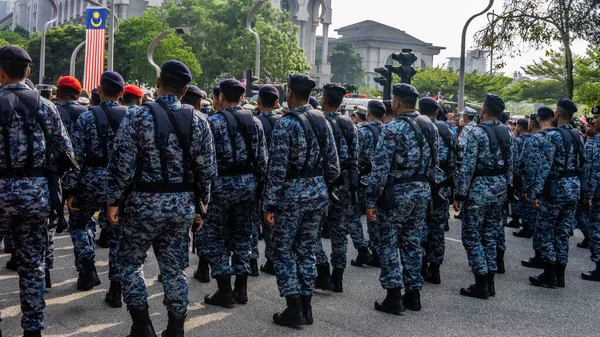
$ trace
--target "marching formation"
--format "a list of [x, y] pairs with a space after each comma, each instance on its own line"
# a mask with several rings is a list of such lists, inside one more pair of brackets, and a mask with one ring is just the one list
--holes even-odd
[[[451, 204], [462, 221], [462, 240], [475, 283], [459, 290], [462, 295], [483, 300], [495, 295], [495, 273], [504, 273], [505, 225], [524, 226], [515, 236], [532, 237], [534, 257], [522, 261], [523, 266], [543, 269], [543, 273], [529, 278], [530, 284], [549, 288], [564, 287], [570, 235], [577, 224], [586, 237], [596, 269], [581, 275], [584, 280], [600, 281], [600, 137], [600, 118], [595, 118], [585, 136], [571, 124], [577, 108], [569, 99], [560, 99], [555, 110], [543, 106], [511, 130], [502, 97], [486, 94], [480, 113], [468, 107], [462, 114], [466, 124], [456, 136], [444, 106], [429, 97], [422, 97], [411, 84], [394, 84], [390, 101], [373, 100], [351, 118], [340, 108], [347, 91], [335, 83], [323, 86], [320, 102], [311, 95], [317, 85], [308, 75], [290, 75], [284, 98], [274, 86], [261, 86], [255, 112], [242, 103], [246, 88], [236, 79], [225, 79], [212, 89], [212, 111], [203, 104], [208, 94], [191, 84], [192, 76], [186, 65], [178, 61], [165, 61], [156, 82], [156, 100], [143, 102], [144, 93], [114, 72], [103, 73], [90, 108], [79, 104], [82, 87], [75, 78], [66, 76], [58, 80], [57, 106], [27, 84], [31, 59], [21, 48], [11, 46], [0, 49], [0, 235], [11, 255], [7, 268], [19, 271], [23, 336], [40, 336], [44, 328], [45, 288], [51, 288], [54, 233], [68, 229], [73, 244], [78, 291], [88, 291], [102, 284], [95, 267], [95, 245], [109, 247], [109, 290], [104, 300], [112, 308], [127, 307], [132, 320], [129, 337], [156, 337], [150, 316], [143, 267], [151, 247], [158, 262], [168, 318], [162, 337], [182, 337], [189, 304], [186, 271], [191, 248], [200, 258], [194, 278], [202, 282], [217, 281], [218, 291], [204, 298], [205, 304], [229, 308], [250, 302], [247, 277], [263, 272], [275, 275], [280, 295], [286, 299], [286, 308], [272, 316], [275, 324], [293, 327], [314, 324], [311, 299], [316, 289], [344, 293], [344, 271], [348, 263], [348, 234], [358, 255], [349, 264], [381, 268], [379, 280], [387, 295], [373, 304], [375, 310], [400, 316], [407, 309], [420, 312], [423, 281], [441, 285], [440, 267], [444, 260], [444, 231], [448, 229]], [[258, 267], [258, 237], [264, 238], [266, 263]], [[326, 256], [323, 238], [330, 238], [332, 255]], [[69, 214], [67, 223], [62, 212], [66, 204]], [[360, 219], [365, 214], [367, 237]], [[103, 229], [97, 242], [97, 222]], [[600, 117], [600, 106], [591, 111]]]

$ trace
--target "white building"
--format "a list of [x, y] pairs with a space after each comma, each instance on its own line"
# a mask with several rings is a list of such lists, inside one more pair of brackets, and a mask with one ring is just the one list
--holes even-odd
[[[471, 73], [475, 71], [480, 75], [487, 74], [487, 61], [485, 52], [478, 50], [470, 50], [466, 52], [465, 65], [465, 73]], [[448, 67], [456, 71], [460, 71], [460, 57], [448, 57]]]

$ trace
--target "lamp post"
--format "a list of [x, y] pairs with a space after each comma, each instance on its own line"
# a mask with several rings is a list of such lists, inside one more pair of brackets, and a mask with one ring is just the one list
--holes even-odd
[[70, 76], [75, 77], [75, 66], [76, 58], [79, 52], [86, 43], [85, 39], [84, 41], [77, 46], [74, 50], [71, 57], [70, 68]]
[[153, 54], [156, 47], [162, 39], [166, 37], [170, 33], [174, 32], [178, 35], [184, 35], [189, 33], [191, 29], [190, 27], [178, 27], [176, 28], [171, 28], [166, 30], [162, 32], [157, 36], [155, 38], [149, 46], [147, 52], [147, 58], [149, 63], [154, 67], [156, 71], [157, 77], [159, 77], [161, 69], [153, 60]]
[[468, 27], [473, 20], [477, 17], [487, 12], [494, 4], [494, 0], [489, 0], [488, 6], [482, 11], [474, 15], [468, 19], [464, 26], [462, 34], [461, 47], [459, 79], [458, 107], [458, 111], [462, 111], [464, 108], [464, 100], [465, 78], [465, 63], [466, 41], [466, 36]]
[[43, 80], [45, 76], [45, 57], [46, 37], [46, 33], [50, 25], [58, 19], [58, 8], [56, 0], [50, 0], [50, 3], [53, 9], [54, 14], [51, 20], [47, 21], [44, 25], [41, 38], [40, 57], [39, 76], [39, 84], [43, 84]]
[[[499, 17], [499, 15], [496, 15], [494, 10], [491, 13], [487, 13], [487, 16], [488, 22], [492, 24], [492, 39], [494, 38], [494, 28], [493, 21], [495, 17]], [[489, 76], [493, 76], [493, 56], [494, 44], [493, 39], [490, 48], [490, 72]]]
[[255, 69], [255, 73], [254, 71], [255, 76], [260, 76], [260, 58], [261, 54], [260, 49], [260, 38], [258, 34], [252, 29], [252, 20], [260, 8], [267, 0], [258, 0], [258, 1], [248, 14], [246, 25], [248, 30], [255, 37], [256, 43], [256, 52]]

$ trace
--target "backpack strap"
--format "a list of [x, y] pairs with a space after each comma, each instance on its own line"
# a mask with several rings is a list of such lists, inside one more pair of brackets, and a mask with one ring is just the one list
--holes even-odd
[[373, 145], [375, 149], [376, 148], [381, 132], [381, 126], [379, 125], [365, 124], [367, 125], [362, 126], [362, 128], [365, 128], [369, 130], [373, 137], [374, 143]]
[[[288, 173], [288, 178], [308, 178], [318, 176], [323, 176], [327, 163], [326, 151], [327, 137], [328, 137], [327, 132], [326, 120], [322, 113], [316, 110], [310, 110], [303, 113], [298, 113], [297, 111], [293, 111], [285, 115], [284, 117], [290, 117], [296, 119], [300, 124], [303, 130], [307, 144], [306, 157], [301, 172], [296, 168]], [[314, 167], [310, 167], [310, 155], [312, 151], [312, 142], [309, 140], [314, 137], [316, 139], [319, 147], [319, 156], [321, 160], [320, 167], [316, 160]]]
[[108, 147], [107, 143], [108, 131], [108, 127], [109, 123], [107, 115], [104, 110], [98, 106], [92, 108], [92, 112], [94, 116], [96, 124], [97, 133], [100, 141], [100, 145], [104, 159], [108, 158]]
[[488, 137], [489, 141], [490, 153], [495, 154], [499, 150], [500, 150], [504, 165], [500, 168], [476, 170], [475, 176], [499, 176], [507, 173], [509, 168], [510, 136], [508, 128], [502, 125], [493, 126], [481, 123], [481, 124], [476, 125], [485, 131]]
[[[252, 112], [248, 110], [239, 110], [234, 112], [227, 110], [223, 110], [218, 113], [225, 117], [228, 127], [228, 132], [232, 146], [233, 154], [232, 158], [233, 160], [231, 171], [224, 175], [236, 175], [245, 174], [246, 171], [254, 169], [254, 171], [259, 168], [255, 152], [252, 146], [252, 138], [255, 132], [254, 127], [254, 121]], [[245, 164], [241, 165], [238, 164], [236, 156], [237, 150], [236, 142], [238, 133], [240, 132], [244, 141], [247, 153], [247, 160]]]
[[276, 122], [282, 117], [280, 115], [268, 116], [262, 115], [264, 114], [259, 114], [257, 117], [261, 123], [262, 124], [266, 139], [269, 145], [272, 137], [272, 135]]
[[345, 140], [348, 147], [349, 157], [356, 157], [351, 154], [357, 154], [357, 145], [354, 141], [356, 138], [356, 129], [354, 125], [348, 116], [340, 115], [336, 117], [335, 116], [335, 120], [339, 126], [343, 136]]
[[[424, 156], [423, 154], [424, 150], [424, 146], [425, 142], [424, 141], [425, 137], [421, 129], [417, 123], [415, 122], [414, 117], [404, 115], [399, 117], [399, 119], [406, 122], [411, 128], [415, 135], [415, 138], [419, 147], [420, 155], [419, 161], [420, 160], [422, 160]], [[430, 147], [430, 152], [432, 152], [434, 147]]]
[[[579, 156], [579, 163], [582, 163], [583, 159], [582, 157], [583, 153], [582, 149], [583, 145], [581, 142], [579, 132], [575, 129], [568, 129], [564, 127], [560, 127], [556, 129], [560, 132], [563, 139], [563, 143], [565, 154], [565, 159], [563, 165], [563, 169], [568, 172], [568, 164], [572, 155]], [[573, 146], [573, 151], [571, 151], [571, 146]]]
[[232, 166], [235, 167], [237, 166], [237, 155], [236, 157], [237, 149], [237, 144], [236, 140], [237, 140], [238, 129], [237, 122], [235, 118], [232, 113], [226, 110], [222, 110], [217, 113], [221, 115], [225, 118], [228, 128], [228, 135], [230, 139], [230, 143], [232, 148]]
[[[44, 123], [38, 113], [38, 110], [40, 98], [40, 94], [38, 91], [30, 90], [14, 90], [16, 91], [11, 91], [19, 100], [27, 108], [23, 110], [26, 125], [25, 129], [27, 136], [27, 146], [25, 168], [29, 170], [33, 168], [33, 147], [35, 127], [36, 123], [39, 125], [43, 132], [44, 137], [48, 140], [48, 133]], [[48, 165], [50, 158], [48, 148], [46, 151], [46, 165]]]
[[334, 139], [336, 143], [338, 153], [339, 155], [340, 149], [340, 145], [341, 139], [343, 136], [343, 134], [341, 129], [336, 118], [332, 116], [326, 115], [325, 116], [325, 117], [327, 121], [330, 125], [333, 132]]

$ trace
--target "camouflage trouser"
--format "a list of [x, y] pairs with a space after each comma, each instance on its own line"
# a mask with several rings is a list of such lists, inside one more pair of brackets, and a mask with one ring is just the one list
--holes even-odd
[[4, 246], [6, 251], [10, 252], [14, 251], [15, 247], [15, 244], [13, 235], [11, 230], [9, 229], [7, 229], [4, 236]]
[[574, 228], [575, 222], [576, 205], [577, 201], [566, 201], [550, 202], [542, 198], [540, 202], [538, 217], [538, 225], [540, 244], [540, 251], [543, 260], [547, 262], [554, 262], [566, 265], [568, 261], [568, 253], [570, 233]]
[[163, 303], [169, 312], [179, 315], [185, 314], [189, 303], [187, 278], [184, 272], [189, 264], [189, 232], [193, 222], [193, 217], [182, 216], [175, 216], [166, 218], [159, 215], [151, 218], [139, 218], [132, 214], [127, 214], [121, 220], [121, 238], [118, 248], [118, 258], [123, 296], [124, 300], [128, 307], [139, 307], [147, 305], [148, 293], [143, 275], [143, 264], [147, 257], [147, 251], [153, 246], [162, 279], [164, 290], [164, 296]]
[[506, 238], [505, 227], [508, 222], [507, 217], [508, 219], [508, 213], [507, 206], [502, 206], [503, 210], [501, 216], [502, 216], [501, 220], [499, 220], [500, 225], [497, 231], [496, 245], [497, 249], [501, 251], [505, 251], [506, 249]]
[[588, 231], [590, 219], [591, 212], [586, 208], [584, 208], [583, 203], [584, 202], [578, 202], [577, 204], [576, 217], [576, 228], [580, 229], [585, 236], [589, 235], [588, 234]]
[[[377, 252], [380, 258], [381, 270], [379, 279], [384, 289], [397, 288], [404, 288], [408, 291], [421, 291], [423, 280], [421, 276], [422, 254], [421, 244], [426, 232], [426, 215], [428, 200], [411, 194], [400, 197], [396, 194], [396, 207], [388, 211], [377, 209]], [[403, 269], [401, 274], [399, 262], [401, 257]]]
[[339, 202], [330, 201], [329, 205], [328, 214], [324, 220], [329, 224], [331, 240], [331, 265], [335, 268], [345, 268], [347, 263], [347, 249], [348, 241], [347, 237], [349, 233], [347, 222], [349, 218], [348, 214], [350, 203], [350, 196], [348, 191], [344, 187], [336, 188], [336, 194], [339, 198]]
[[107, 232], [107, 243], [109, 247], [109, 280], [114, 281], [119, 281], [118, 251], [121, 232], [121, 227], [118, 223], [117, 225], [109, 225], [102, 230]]
[[12, 231], [12, 235], [14, 239], [16, 259], [18, 267], [21, 308], [23, 315], [21, 319], [21, 326], [24, 330], [31, 331], [40, 331], [44, 329], [45, 291], [45, 257], [48, 244], [48, 215], [32, 214], [8, 215], [0, 209], [0, 231]]
[[444, 226], [449, 216], [449, 201], [445, 200], [444, 202], [433, 202], [433, 210], [431, 203], [428, 208], [427, 219], [427, 233], [424, 244], [427, 260], [430, 263], [443, 264], [445, 249]]
[[54, 265], [54, 237], [56, 232], [56, 228], [55, 227], [51, 229], [48, 229], [48, 242], [45, 255], [45, 268], [48, 269], [53, 269]]
[[[257, 213], [258, 217], [259, 225], [262, 226], [262, 233], [263, 239], [265, 246], [265, 250], [264, 255], [266, 259], [271, 260], [273, 259], [273, 230], [267, 226], [263, 224], [263, 213], [257, 210], [256, 215]], [[258, 246], [257, 249], [258, 251]], [[257, 256], [258, 258], [258, 253]]]
[[84, 259], [95, 259], [96, 222], [92, 218], [95, 212], [106, 208], [106, 204], [100, 204], [92, 195], [80, 195], [78, 201], [78, 205], [79, 211], [70, 214], [70, 234], [74, 247], [75, 265], [78, 272], [82, 272], [81, 261]]
[[298, 294], [312, 296], [314, 292], [314, 285], [316, 274], [315, 264], [316, 260], [313, 250], [314, 244], [318, 237], [318, 227], [326, 209], [307, 205], [295, 205], [291, 207], [281, 207], [275, 214], [275, 224], [272, 229], [273, 233], [273, 259], [280, 296], [284, 297], [289, 295]]
[[497, 271], [496, 259], [497, 255], [497, 241], [499, 236], [498, 231], [504, 232], [502, 225], [502, 220], [504, 206], [504, 202], [477, 204], [470, 201], [466, 201], [463, 206], [462, 234], [461, 234], [463, 245], [466, 251], [470, 267], [471, 267], [474, 274], [486, 274], [490, 271]]
[[358, 204], [350, 204], [348, 211], [348, 222], [347, 220], [348, 231], [353, 242], [353, 245], [355, 249], [366, 247], [369, 247], [369, 242], [365, 239], [364, 234], [363, 226], [361, 220], [361, 211], [362, 207]]
[[252, 230], [251, 251], [252, 251], [251, 255], [251, 259], [257, 259], [260, 257], [259, 248], [259, 236], [260, 228], [262, 225], [261, 217], [259, 212], [255, 206], [252, 212]]
[[535, 209], [531, 203], [530, 202], [530, 207], [527, 211], [532, 213], [530, 213], [532, 233], [532, 246], [535, 252], [540, 250], [540, 233], [538, 227], [539, 227], [538, 223], [539, 219], [538, 214], [538, 209]]
[[592, 261], [596, 263], [600, 262], [600, 202], [596, 200], [595, 201], [590, 213], [589, 231], [589, 235], [591, 256]]

